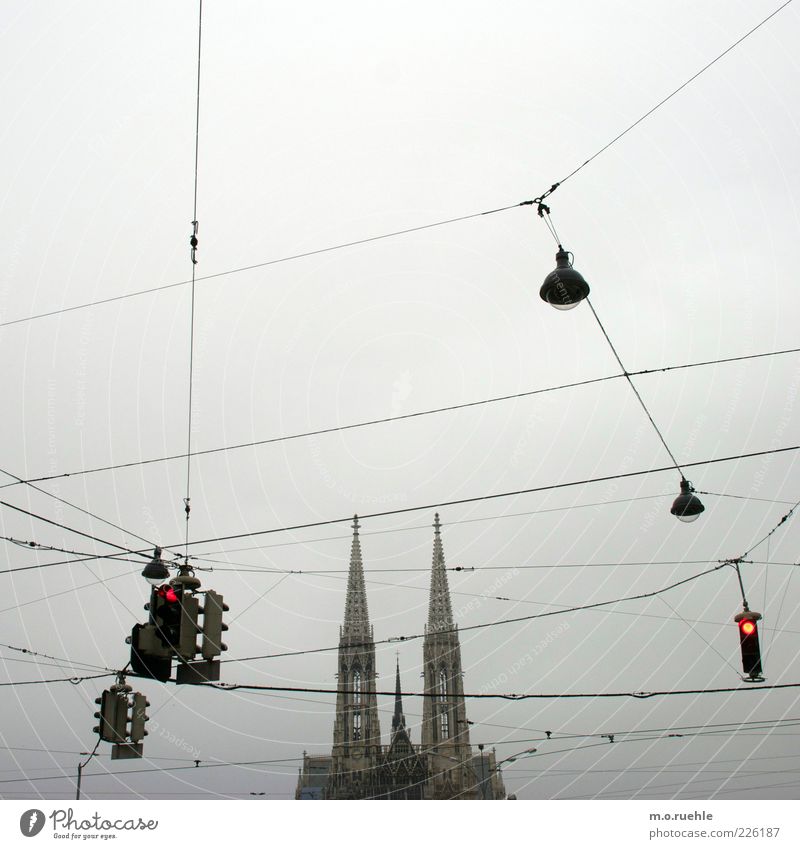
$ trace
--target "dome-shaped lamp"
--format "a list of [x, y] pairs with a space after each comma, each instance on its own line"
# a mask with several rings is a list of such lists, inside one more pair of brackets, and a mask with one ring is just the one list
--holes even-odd
[[153, 559], [147, 564], [141, 574], [152, 586], [158, 586], [166, 581], [169, 577], [169, 572], [167, 567], [161, 559], [162, 548], [156, 547], [154, 551]]
[[704, 506], [700, 500], [694, 494], [694, 489], [691, 483], [682, 477], [680, 485], [681, 493], [674, 501], [670, 512], [680, 520], [684, 522], [694, 522], [704, 510]]
[[572, 309], [588, 296], [590, 289], [582, 275], [572, 267], [570, 259], [571, 254], [560, 247], [556, 255], [556, 269], [547, 275], [540, 290], [540, 297], [556, 309], [563, 310]]

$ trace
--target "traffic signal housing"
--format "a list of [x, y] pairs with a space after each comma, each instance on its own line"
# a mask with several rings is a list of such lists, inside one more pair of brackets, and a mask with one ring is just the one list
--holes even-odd
[[170, 679], [172, 671], [172, 651], [164, 645], [154, 624], [141, 625], [136, 623], [133, 628], [129, 641], [131, 645], [130, 663], [132, 672], [136, 674], [164, 682]]
[[154, 589], [151, 594], [150, 610], [151, 622], [154, 626], [163, 646], [173, 651], [185, 660], [192, 660], [198, 651], [196, 641], [199, 628], [197, 624], [199, 612], [199, 600], [191, 593], [186, 591], [184, 587], [179, 585], [166, 584]]
[[202, 630], [203, 636], [201, 648], [201, 653], [204, 659], [210, 660], [222, 653], [228, 648], [222, 641], [222, 633], [228, 629], [227, 625], [223, 623], [223, 613], [228, 611], [229, 607], [224, 603], [222, 595], [211, 590], [205, 592], [205, 599], [203, 609], [203, 625]]
[[146, 714], [146, 709], [150, 704], [142, 693], [135, 692], [130, 703], [130, 727], [129, 736], [132, 743], [140, 743], [148, 733], [145, 729], [146, 723], [149, 718]]
[[163, 646], [169, 649], [173, 649], [179, 644], [180, 638], [181, 610], [181, 598], [182, 592], [181, 588], [176, 589], [167, 583], [152, 590], [149, 608], [150, 612], [150, 621], [155, 627]]
[[751, 682], [760, 682], [764, 680], [762, 666], [757, 622], [762, 618], [761, 614], [754, 611], [745, 610], [733, 617], [738, 626], [742, 659], [742, 665], [745, 676], [743, 680]]
[[100, 712], [95, 712], [94, 717], [99, 720], [99, 724], [93, 728], [94, 732], [99, 734], [100, 738], [108, 742], [116, 743], [125, 742], [127, 735], [127, 712], [128, 706], [127, 697], [124, 693], [113, 690], [104, 690], [100, 698], [95, 699], [96, 704], [100, 705]]

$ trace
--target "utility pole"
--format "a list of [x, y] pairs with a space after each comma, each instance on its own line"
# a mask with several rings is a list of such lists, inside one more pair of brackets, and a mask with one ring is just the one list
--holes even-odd
[[85, 762], [79, 762], [77, 769], [76, 801], [81, 799], [81, 791], [82, 773], [83, 767], [87, 765], [92, 757], [96, 756], [95, 752], [90, 753], [86, 752], [81, 752], [80, 755], [86, 755], [88, 756]]

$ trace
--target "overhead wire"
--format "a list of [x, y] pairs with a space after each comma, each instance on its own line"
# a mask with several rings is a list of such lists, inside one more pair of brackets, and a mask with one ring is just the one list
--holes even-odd
[[599, 327], [622, 371], [622, 376], [624, 376], [666, 451], [673, 463], [674, 468], [680, 472], [683, 480], [685, 476], [672, 451], [668, 445], [661, 431], [655, 421], [651, 413], [631, 378], [631, 374], [626, 369], [606, 329], [600, 319], [590, 299], [587, 296], [586, 301]]
[[[553, 185], [538, 198], [480, 212], [445, 219], [414, 227], [407, 228], [261, 262], [195, 278], [197, 282], [218, 278], [330, 252], [451, 224], [524, 206], [529, 206], [544, 199], [619, 141], [632, 130], [693, 82], [790, 4], [794, 0], [788, 0], [768, 15], [647, 111], [588, 158]], [[190, 284], [193, 280], [185, 280], [55, 310], [30, 316], [0, 322], [0, 327], [9, 326], [75, 311], [183, 286]]]
[[190, 255], [192, 269], [190, 309], [188, 384], [187, 436], [186, 467], [186, 495], [184, 499], [185, 525], [185, 548], [184, 552], [185, 562], [188, 562], [189, 524], [191, 509], [190, 489], [191, 481], [191, 462], [193, 398], [194, 344], [195, 320], [196, 274], [198, 239], [198, 223], [197, 208], [199, 161], [200, 84], [201, 74], [202, 18], [203, 0], [199, 0], [198, 27], [197, 78], [195, 128], [194, 196], [193, 201], [193, 231], [190, 241], [191, 250]]
[[[614, 374], [601, 377], [567, 383], [430, 409], [392, 416], [255, 440], [196, 451], [143, 459], [23, 479], [0, 486], [1, 489], [22, 484], [29, 484], [80, 476], [196, 457], [204, 456], [342, 432], [477, 407], [616, 380], [627, 375]], [[795, 348], [733, 357], [642, 370], [626, 373], [630, 376], [647, 375], [788, 354], [800, 352], [800, 348]]]
[[[506, 498], [615, 480], [625, 479], [671, 471], [675, 467], [669, 466], [640, 470], [515, 490], [436, 502], [426, 504], [360, 514], [359, 519], [368, 519], [409, 513], [465, 504], [470, 504], [502, 498]], [[352, 521], [352, 517], [342, 517], [334, 519], [323, 520], [232, 534], [191, 541], [191, 545], [205, 545], [272, 534], [333, 525]], [[684, 468], [697, 467], [788, 452], [798, 450], [800, 444], [776, 449], [770, 449], [681, 464]], [[168, 548], [175, 547], [173, 543]]]
[[[670, 466], [640, 470], [498, 493], [492, 493], [464, 498], [375, 512], [361, 515], [361, 519], [366, 519], [397, 515], [450, 506], [460, 505], [597, 483], [630, 478], [670, 471], [674, 468]], [[205, 545], [272, 534], [333, 525], [351, 521], [351, 516], [245, 532], [192, 541], [189, 545]], [[123, 552], [148, 558], [147, 553], [142, 550], [136, 551], [88, 534], [0, 500], [0, 506], [4, 506], [63, 529], [116, 548]], [[777, 454], [798, 450], [800, 444], [706, 460], [683, 463], [684, 468], [695, 467]], [[61, 561], [12, 569], [0, 570], [0, 574], [67, 564], [80, 561]], [[87, 560], [114, 556], [107, 554], [87, 556]], [[177, 548], [184, 543], [164, 545], [168, 549]]]
[[[674, 498], [674, 492], [663, 493], [557, 507], [484, 516], [449, 521], [447, 525], [457, 525], [511, 518], [525, 517], [592, 507], [598, 507], [663, 498]], [[338, 535], [306, 540], [291, 540], [286, 542], [200, 552], [193, 555], [193, 561], [237, 565], [234, 561], [211, 558], [205, 555], [214, 554], [225, 554], [249, 551], [260, 551], [269, 549], [301, 545], [305, 546], [317, 543], [350, 539], [350, 535]], [[722, 498], [733, 498], [775, 504], [791, 504], [795, 502], [734, 495], [723, 493], [698, 491], [699, 494], [711, 495]], [[381, 535], [429, 528], [428, 524], [385, 529], [360, 533], [362, 537]], [[674, 565], [679, 562], [684, 563], [703, 563], [711, 561], [684, 561], [647, 561], [648, 564]], [[559, 566], [608, 565], [626, 565], [617, 561], [613, 564], [555, 564]], [[237, 564], [267, 571], [280, 571], [273, 567], [257, 567], [252, 564]], [[365, 569], [365, 571], [396, 571], [394, 570], [373, 570]], [[629, 565], [648, 565], [636, 562]], [[474, 567], [483, 569], [500, 567]], [[209, 571], [225, 571], [213, 568]], [[773, 565], [795, 565], [777, 563]], [[549, 564], [541, 568], [550, 568]]]
[[[533, 204], [532, 199], [501, 207], [449, 218], [398, 230], [280, 257], [195, 278], [196, 282], [207, 281], [315, 256], [409, 234], [482, 217]], [[69, 312], [84, 309], [189, 285], [193, 282], [189, 279], [161, 285], [116, 296], [21, 318], [0, 322], [0, 328], [63, 314]]]
[[[304, 760], [300, 757], [294, 758], [287, 757], [254, 761], [221, 761], [202, 759], [190, 759], [193, 765], [185, 765], [145, 768], [113, 772], [108, 770], [86, 774], [83, 777], [120, 776], [156, 772], [165, 773], [188, 770], [228, 767], [274, 766], [295, 764]], [[635, 737], [617, 741], [613, 744], [602, 742], [554, 750], [542, 750], [530, 756], [536, 758], [581, 751], [589, 748], [604, 747], [624, 742], [645, 742], [703, 735], [702, 729], [695, 734], [670, 734], [648, 737]], [[56, 780], [60, 778], [70, 779], [69, 775], [58, 775], [4, 779], [0, 779], [0, 784], [7, 784], [41, 780]], [[734, 727], [710, 733], [726, 733], [735, 734], [744, 729], [746, 733], [749, 729], [742, 724], [742, 728]], [[483, 745], [509, 745], [521, 742], [515, 741], [500, 740], [486, 743]], [[769, 726], [770, 721], [765, 720], [762, 728], [756, 730], [771, 730], [781, 725]], [[590, 738], [604, 735], [598, 734], [573, 735], [577, 738]], [[23, 751], [50, 751], [52, 750], [19, 749]], [[162, 760], [185, 760], [183, 759], [163, 758]], [[701, 728], [705, 726], [688, 726], [687, 728]], [[680, 730], [680, 726], [675, 729], [663, 729], [667, 731]], [[524, 742], [539, 742], [537, 738]], [[148, 761], [161, 760], [158, 758], [148, 758]], [[622, 738], [627, 732], [618, 732]], [[67, 754], [79, 754], [76, 752], [61, 752]], [[569, 738], [561, 737], [556, 739], [564, 740]], [[741, 724], [731, 723], [731, 727]]]
[[[730, 564], [728, 560], [713, 567], [655, 590], [629, 596], [533, 614], [465, 626], [439, 629], [434, 632], [438, 635], [445, 635], [451, 633], [463, 633], [474, 630], [483, 630], [509, 624], [513, 624], [607, 606], [624, 602], [640, 600], [653, 597], [713, 573]], [[227, 658], [220, 661], [222, 663], [243, 662], [339, 651], [339, 645], [318, 648], [299, 650], [238, 658]], [[426, 633], [398, 636], [376, 640], [371, 640], [367, 643], [350, 643], [352, 647], [370, 647], [379, 645], [413, 641], [425, 638]]]
[[0, 506], [5, 507], [59, 528], [91, 540], [117, 549], [128, 554], [144, 556], [140, 553], [129, 548], [68, 526], [4, 501], [0, 500]]
[[76, 685], [85, 681], [98, 679], [116, 675], [116, 672], [109, 672], [92, 675], [88, 675], [74, 676], [65, 678], [47, 679], [41, 679], [26, 681], [14, 681], [0, 682], [0, 687], [16, 686], [35, 685], [55, 683], [69, 683]]
[[72, 665], [81, 666], [96, 671], [100, 670], [113, 673], [114, 670], [101, 665], [73, 661], [67, 658], [63, 658], [54, 656], [22, 647], [18, 647], [8, 644], [0, 643], [0, 647], [4, 648], [24, 654], [34, 658], [39, 657]]
[[739, 45], [790, 4], [793, 0], [788, 0], [760, 21], [732, 44], [705, 65], [698, 71], [656, 104], [620, 133], [561, 180], [558, 185], [562, 184], [575, 175], [626, 135], [655, 112]]
[[9, 477], [14, 478], [17, 483], [26, 485], [32, 489], [44, 495], [76, 510], [90, 517], [148, 544], [154, 546], [153, 542], [144, 537], [71, 502], [51, 492], [4, 469], [0, 469], [0, 473], [7, 475]]

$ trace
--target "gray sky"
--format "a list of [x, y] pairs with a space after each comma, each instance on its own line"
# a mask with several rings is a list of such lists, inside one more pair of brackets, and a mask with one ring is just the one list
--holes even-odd
[[[561, 179], [780, 4], [774, 3], [412, 2], [396, 8], [366, 4], [206, 2], [204, 10], [198, 207], [200, 276], [528, 200]], [[540, 282], [554, 266], [554, 242], [531, 206], [199, 283], [196, 294], [193, 446], [201, 450], [501, 396], [620, 372], [588, 306], [560, 314], [539, 301]], [[592, 289], [592, 302], [629, 372], [797, 347], [798, 187], [798, 10], [790, 6], [551, 196], [552, 220]], [[0, 74], [3, 95], [0, 320], [4, 322], [188, 279], [193, 184], [197, 17], [195, 3], [6, 3], [1, 9]], [[616, 381], [362, 429], [201, 457], [192, 462], [191, 539], [198, 540], [668, 466], [670, 461], [627, 384]], [[686, 469], [707, 509], [696, 523], [684, 526], [668, 514], [680, 475], [663, 473], [441, 509], [447, 563], [476, 569], [449, 575], [460, 627], [653, 591], [749, 550], [798, 500], [795, 453]], [[186, 445], [190, 291], [185, 286], [2, 328], [2, 470], [35, 477], [181, 453]], [[796, 798], [799, 786], [794, 726], [622, 743], [622, 732], [800, 717], [799, 690], [691, 697], [468, 702], [472, 741], [496, 745], [499, 760], [529, 747], [549, 729], [555, 738], [504, 770], [507, 788], [522, 798]], [[656, 598], [462, 634], [467, 692], [565, 693], [738, 687], [740, 662], [734, 615], [742, 606], [735, 573], [728, 567]], [[143, 762], [112, 765], [117, 772], [202, 762], [289, 759], [282, 764], [85, 778], [86, 796], [292, 794], [301, 753], [329, 751], [333, 724], [332, 697], [217, 692], [141, 681], [152, 716]], [[230, 603], [227, 659], [335, 645], [343, 611], [350, 528], [342, 525], [193, 547], [219, 564], [199, 576]], [[637, 377], [635, 382], [678, 461], [690, 463], [797, 444], [800, 358], [790, 355]], [[102, 561], [1, 575], [0, 642], [83, 664], [120, 668], [129, 658], [124, 638], [144, 614], [147, 589], [136, 564]], [[0, 797], [70, 796], [73, 776], [79, 752], [93, 748], [94, 700], [111, 679], [4, 688]], [[24, 486], [8, 487], [0, 499], [132, 549], [183, 540], [184, 460], [50, 481], [43, 488], [133, 532], [127, 535]], [[377, 639], [420, 633], [425, 620], [434, 510], [362, 522], [370, 608]], [[762, 647], [768, 684], [800, 682], [797, 553], [800, 531], [793, 517], [741, 567], [750, 605], [763, 613]], [[226, 682], [334, 687], [335, 653], [222, 665]], [[2, 507], [2, 535], [78, 551], [105, 553], [111, 549]], [[68, 665], [0, 647], [5, 681], [80, 675]], [[399, 646], [404, 689], [420, 689], [421, 641]], [[64, 559], [2, 543], [4, 569]], [[392, 689], [396, 644], [378, 646], [379, 687]], [[416, 743], [421, 701], [405, 699]], [[106, 743], [87, 773], [112, 768]], [[286, 570], [342, 570], [327, 576], [273, 574]], [[390, 699], [381, 700], [383, 729], [390, 728]]]

